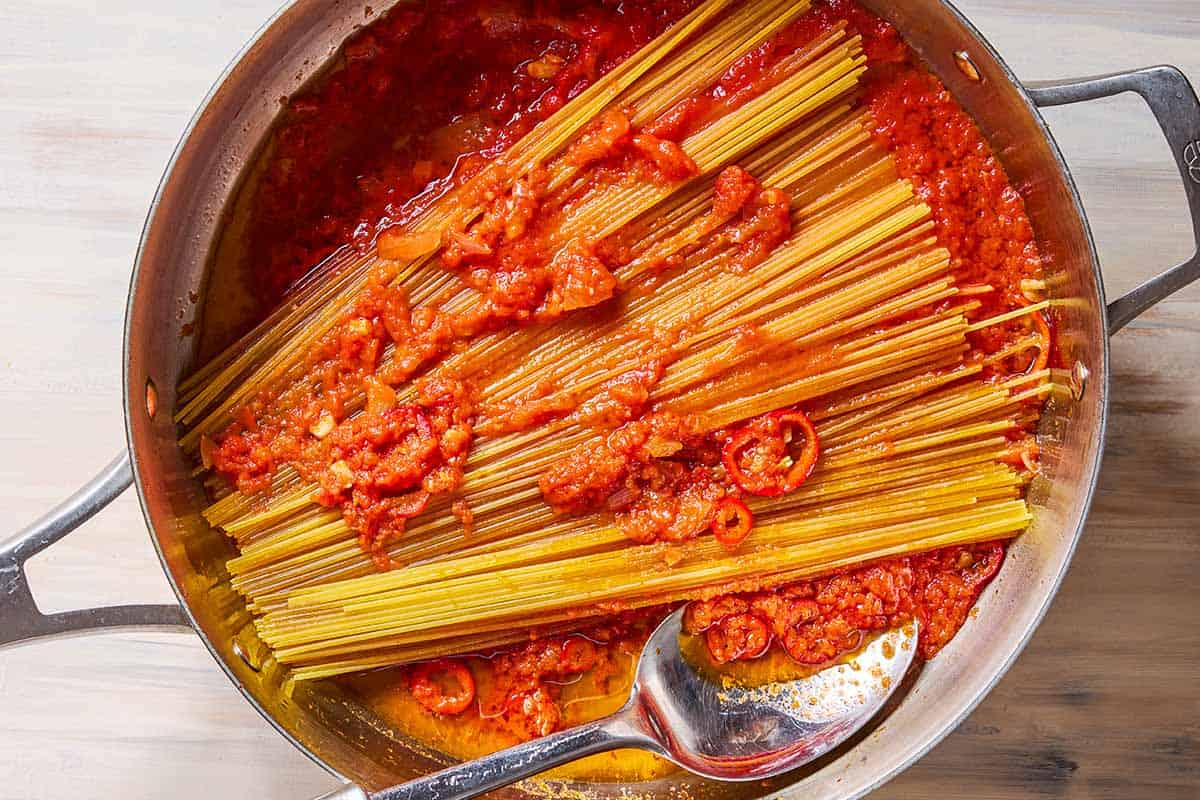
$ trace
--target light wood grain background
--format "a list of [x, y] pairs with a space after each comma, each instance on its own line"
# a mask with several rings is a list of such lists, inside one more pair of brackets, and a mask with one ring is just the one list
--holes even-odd
[[[121, 323], [130, 267], [142, 219], [177, 136], [218, 71], [275, 6], [277, 0], [0, 1], [0, 500], [5, 528], [16, 530], [84, 481], [122, 447], [119, 390]], [[1200, 287], [1192, 287], [1156, 308], [1115, 339], [1112, 425], [1097, 505], [1064, 589], [1024, 656], [982, 706], [943, 744], [876, 796], [880, 798], [1194, 798], [1200, 795], [1200, 622], [1196, 598], [1200, 554]], [[331, 787], [331, 779], [276, 735], [229, 685], [198, 641], [188, 636], [125, 634], [51, 643], [0, 653], [0, 800], [71, 798], [114, 799], [305, 798]], [[1101, 249], [1111, 297], [1191, 252], [1182, 192], [1165, 146], [1140, 101], [1128, 97], [1049, 113], [1076, 176]], [[1059, 77], [1169, 61], [1200, 81], [1200, 4], [1193, 0], [1055, 0], [962, 0], [960, 5], [1024, 78]], [[110, 602], [171, 600], [132, 496], [126, 496], [31, 567], [39, 599], [49, 611]]]

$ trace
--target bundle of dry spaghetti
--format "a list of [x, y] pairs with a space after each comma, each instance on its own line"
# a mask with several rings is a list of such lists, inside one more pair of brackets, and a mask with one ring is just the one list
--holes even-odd
[[[782, 59], [759, 96], [714, 118], [679, 143], [696, 167], [696, 176], [679, 182], [598, 180], [570, 151], [594, 119], [615, 108], [639, 128], [690, 95], [705, 91], [735, 60], [806, 11], [807, 2], [732, 3], [711, 0], [592, 86], [486, 170], [380, 245], [394, 280], [416, 304], [456, 313], [481, 299], [435, 257], [446, 230], [461, 229], [483, 213], [485, 191], [502, 194], [535, 169], [545, 173], [546, 205], [563, 210], [547, 246], [565, 248], [578, 241], [603, 242], [622, 253], [610, 313], [493, 331], [470, 339], [428, 367], [425, 374], [448, 374], [478, 387], [476, 436], [461, 484], [452, 495], [438, 495], [385, 550], [397, 568], [379, 574], [340, 512], [315, 503], [317, 487], [287, 465], [278, 468], [267, 496], [225, 492], [204, 515], [233, 538], [241, 553], [228, 564], [233, 584], [257, 615], [260, 636], [299, 679], [314, 678], [519, 641], [535, 630], [551, 633], [612, 612], [786, 582], [886, 556], [1016, 535], [1030, 519], [1022, 495], [1028, 475], [1009, 466], [1012, 436], [1057, 383], [1044, 368], [1000, 383], [983, 381], [984, 362], [969, 356], [969, 332], [1003, 320], [968, 321], [974, 302], [954, 284], [947, 253], [936, 244], [929, 213], [872, 138], [851, 100], [863, 63], [858, 40], [839, 26]], [[794, 493], [750, 502], [757, 524], [743, 547], [731, 554], [708, 535], [673, 544], [632, 542], [602, 512], [559, 515], [545, 502], [538, 480], [554, 463], [597, 446], [606, 434], [593, 415], [627, 379], [649, 370], [644, 404], [655, 411], [697, 416], [714, 431], [783, 407], [803, 406], [817, 426], [824, 452], [814, 476]], [[264, 389], [282, 399], [305, 385], [306, 353], [345, 316], [381, 257], [344, 256], [247, 337], [180, 386], [183, 446], [194, 453]], [[746, 269], [739, 268], [744, 247], [720, 211], [720, 183], [734, 166], [788, 202], [790, 233]], [[554, 410], [532, 424], [511, 425], [510, 416], [533, 408]], [[397, 400], [410, 400], [417, 391], [412, 380], [394, 386]], [[347, 415], [363, 413], [364, 390], [346, 404]], [[475, 520], [464, 532], [463, 506]]]
[[[411, 242], [427, 242], [427, 253], [409, 258], [394, 279], [409, 286], [415, 302], [427, 301], [453, 282], [430, 258], [442, 232], [478, 217], [485, 204], [483, 196], [510, 189], [519, 178], [567, 151], [572, 138], [608, 109], [627, 108], [631, 125], [645, 125], [688, 95], [705, 89], [741, 56], [808, 10], [809, 0], [774, 0], [752, 4], [737, 4], [732, 0], [707, 0], [659, 38], [608, 73], [530, 133], [484, 171], [425, 212], [410, 226]], [[180, 442], [195, 453], [202, 434], [216, 432], [228, 422], [234, 409], [267, 386], [302, 377], [305, 352], [343, 317], [366, 282], [378, 258], [344, 253], [328, 266], [329, 279], [313, 281], [256, 328], [180, 385], [177, 421], [189, 427]], [[717, 120], [682, 146], [703, 168], [730, 162], [754, 145], [853, 89], [865, 66], [860, 44], [839, 27], [791, 56], [782, 66], [787, 77], [767, 94], [735, 113]], [[609, 208], [592, 208], [579, 221], [600, 220], [603, 226], [620, 219], [607, 213], [614, 211], [625, 216], [638, 211], [636, 203], [652, 204], [659, 192], [641, 185], [630, 198], [609, 198]], [[554, 163], [552, 189], [586, 182], [569, 158]]]
[[782, 498], [757, 498], [751, 503], [757, 523], [745, 546], [731, 555], [708, 536], [677, 544], [634, 545], [618, 530], [594, 518], [525, 522], [524, 515], [538, 503], [513, 501], [497, 515], [510, 522], [500, 543], [421, 554], [421, 563], [398, 570], [260, 595], [258, 632], [282, 663], [294, 666], [297, 679], [321, 677], [451, 653], [476, 651], [526, 639], [530, 630], [577, 629], [589, 617], [736, 590], [785, 583], [863, 561], [961, 543], [1007, 538], [1023, 529], [1030, 518], [1021, 494], [1028, 477], [1001, 462], [1010, 448], [1005, 435], [1019, 424], [1028, 400], [1049, 392], [1048, 374], [1032, 374], [996, 387], [969, 381], [973, 366], [942, 373], [921, 375], [881, 392], [878, 388], [829, 406], [817, 426], [828, 449], [816, 474], [798, 490]]

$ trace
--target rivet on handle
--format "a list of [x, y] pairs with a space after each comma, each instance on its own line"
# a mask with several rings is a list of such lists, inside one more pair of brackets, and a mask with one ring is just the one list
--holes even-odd
[[1184, 147], [1182, 154], [1182, 158], [1188, 169], [1188, 174], [1191, 180], [1196, 184], [1200, 184], [1200, 139], [1191, 142]]

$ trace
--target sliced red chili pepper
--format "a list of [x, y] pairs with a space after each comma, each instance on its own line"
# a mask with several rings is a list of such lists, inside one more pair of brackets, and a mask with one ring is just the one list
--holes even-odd
[[807, 480], [815, 467], [820, 452], [819, 437], [809, 417], [798, 410], [783, 413], [781, 420], [785, 443], [789, 450], [794, 446], [794, 435], [797, 428], [803, 434], [804, 440], [803, 448], [798, 456], [793, 457], [793, 463], [786, 476], [786, 491], [793, 491]]
[[748, 457], [755, 452], [755, 444], [762, 437], [753, 424], [748, 424], [732, 433], [722, 452], [722, 460], [729, 478], [743, 491], [760, 496], [776, 496], [783, 493], [782, 480], [778, 474], [766, 471], [769, 467], [759, 459], [755, 460]]
[[476, 690], [474, 679], [469, 669], [460, 661], [448, 659], [421, 663], [413, 667], [409, 675], [409, 688], [414, 698], [425, 708], [434, 713], [452, 715], [461, 713], [470, 707], [475, 698]]
[[[742, 490], [758, 496], [778, 496], [796, 489], [806, 481], [814, 468], [820, 453], [819, 438], [813, 425], [804, 412], [795, 409], [777, 411], [754, 419], [732, 433], [722, 452], [722, 460], [730, 479]], [[803, 446], [796, 453], [797, 433], [803, 437]]]
[[715, 539], [727, 550], [734, 551], [746, 539], [753, 525], [753, 514], [746, 504], [739, 499], [731, 497], [725, 497], [718, 503], [711, 527]]
[[727, 617], [706, 631], [705, 636], [706, 645], [714, 661], [722, 664], [741, 659], [756, 658], [764, 653], [771, 642], [771, 634], [767, 623], [756, 614], [744, 613]]

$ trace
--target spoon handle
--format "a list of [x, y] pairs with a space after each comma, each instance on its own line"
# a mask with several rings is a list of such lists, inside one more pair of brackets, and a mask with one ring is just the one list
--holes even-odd
[[401, 785], [370, 793], [370, 800], [464, 800], [537, 774], [552, 767], [589, 755], [623, 747], [654, 748], [656, 741], [647, 735], [628, 706], [611, 716], [512, 747], [479, 759], [467, 762]]

